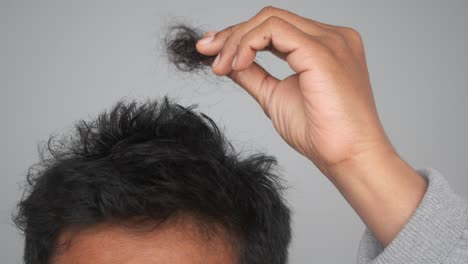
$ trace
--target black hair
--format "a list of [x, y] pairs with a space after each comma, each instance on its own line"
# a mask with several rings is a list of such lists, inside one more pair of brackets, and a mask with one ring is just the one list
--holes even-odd
[[14, 220], [25, 236], [24, 260], [25, 264], [48, 264], [54, 255], [59, 234], [68, 228], [84, 229], [101, 222], [112, 221], [119, 223], [136, 218], [158, 221], [164, 221], [181, 212], [199, 216], [208, 223], [219, 223], [234, 235], [239, 247], [239, 264], [282, 264], [287, 262], [288, 248], [291, 239], [290, 220], [290, 211], [282, 195], [284, 188], [276, 168], [277, 162], [275, 157], [258, 152], [244, 157], [237, 153], [213, 120], [204, 114], [193, 111], [196, 105], [183, 107], [166, 96], [161, 101], [153, 100], [141, 102], [121, 100], [108, 111], [101, 112], [94, 120], [76, 122], [74, 132], [58, 139], [52, 135], [43, 149], [40, 162], [30, 168], [27, 177], [29, 186], [18, 205]]
[[164, 46], [170, 63], [174, 64], [178, 70], [186, 72], [192, 72], [204, 69], [213, 62], [217, 55], [209, 56], [199, 53], [196, 48], [197, 41], [203, 37], [201, 30], [179, 23], [180, 24], [175, 24], [169, 27], [169, 32], [164, 39]]

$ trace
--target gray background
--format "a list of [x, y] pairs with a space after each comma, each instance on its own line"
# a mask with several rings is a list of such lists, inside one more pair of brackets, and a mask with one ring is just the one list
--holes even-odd
[[[166, 94], [178, 99], [181, 105], [199, 104], [198, 109], [210, 116], [221, 126], [238, 150], [267, 152], [277, 157], [282, 171], [290, 186], [288, 198], [294, 210], [294, 237], [290, 252], [290, 263], [354, 263], [356, 251], [364, 226], [352, 209], [314, 165], [283, 142], [255, 101], [243, 90], [227, 79], [178, 73], [168, 66], [157, 46], [165, 25], [175, 17], [207, 30], [217, 30], [248, 19], [266, 5], [274, 5], [325, 23], [354, 27], [360, 32], [364, 40], [371, 79], [380, 117], [391, 140], [403, 158], [415, 168], [432, 167], [444, 174], [458, 193], [468, 197], [468, 143], [465, 137], [468, 133], [467, 119], [468, 33], [467, 1], [388, 1], [382, 4], [375, 1], [270, 1], [164, 1], [3, 1], [0, 5], [0, 54], [1, 120], [0, 244], [0, 259], [2, 263], [19, 263], [22, 250], [22, 239], [9, 219], [20, 194], [27, 167], [38, 160], [37, 144], [54, 134], [68, 131], [76, 120], [94, 116], [122, 97], [135, 98], [161, 97]], [[292, 73], [284, 63], [267, 54], [261, 54], [259, 61], [280, 78]]]

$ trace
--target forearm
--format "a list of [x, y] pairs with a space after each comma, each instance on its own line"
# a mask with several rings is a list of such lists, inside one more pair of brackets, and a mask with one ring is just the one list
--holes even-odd
[[327, 171], [327, 176], [354, 209], [368, 228], [382, 245], [385, 246], [393, 239], [407, 222], [418, 206], [423, 198], [427, 188], [427, 181], [421, 176], [393, 151], [382, 151], [365, 154], [348, 161]]

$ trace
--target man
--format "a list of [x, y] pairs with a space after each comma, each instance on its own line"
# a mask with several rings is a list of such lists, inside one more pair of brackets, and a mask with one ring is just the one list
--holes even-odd
[[18, 222], [24, 229], [26, 234], [25, 263], [99, 263], [257, 263], [262, 260], [271, 263], [284, 263], [287, 255], [287, 246], [290, 240], [290, 221], [289, 210], [281, 199], [281, 186], [272, 166], [277, 162], [273, 157], [259, 154], [244, 158], [239, 157], [212, 120], [187, 108], [175, 104], [166, 97], [161, 101], [156, 100], [143, 103], [121, 101], [108, 113], [103, 113], [95, 120], [79, 122], [76, 126], [76, 132], [72, 137], [50, 141], [49, 150], [50, 156], [43, 159], [36, 173], [31, 173], [29, 179], [34, 182], [32, 192], [21, 204]]
[[[52, 159], [44, 161], [33, 182], [32, 191], [21, 203], [18, 221], [24, 227], [26, 235], [25, 259], [27, 263], [143, 263], [286, 263], [289, 240], [289, 212], [280, 195], [281, 186], [270, 170], [274, 160], [263, 155], [249, 157], [240, 161], [226, 151], [215, 125], [202, 122], [188, 110], [160, 111], [154, 103], [139, 107], [120, 103], [108, 115], [104, 114], [93, 122], [82, 122], [73, 140], [61, 142], [57, 152], [52, 147]], [[255, 98], [284, 140], [318, 167], [338, 189], [367, 226], [358, 254], [358, 263], [466, 263], [468, 259], [468, 206], [466, 201], [452, 191], [443, 176], [433, 169], [414, 170], [399, 156], [387, 137], [378, 117], [369, 79], [362, 40], [356, 30], [317, 22], [277, 8], [267, 7], [251, 19], [218, 32], [209, 32], [196, 45], [197, 52], [206, 56], [217, 56], [211, 65], [214, 74], [229, 77]], [[283, 80], [278, 80], [253, 61], [257, 52], [266, 49], [285, 60], [296, 73]]]

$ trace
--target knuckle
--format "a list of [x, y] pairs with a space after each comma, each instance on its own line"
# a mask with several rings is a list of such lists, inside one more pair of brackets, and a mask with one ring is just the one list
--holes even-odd
[[363, 56], [364, 52], [364, 44], [361, 36], [359, 32], [356, 30], [352, 28], [345, 28], [345, 32], [348, 45], [352, 48], [352, 50], [358, 54], [358, 55]]
[[283, 20], [279, 17], [275, 16], [271, 16], [265, 21], [267, 25], [274, 27], [279, 25], [279, 24], [283, 23]]
[[275, 11], [276, 13], [277, 8], [273, 6], [269, 5], [271, 6], [267, 6], [263, 7], [259, 13], [259, 14], [263, 14], [270, 15], [274, 13]]
[[359, 32], [353, 28], [349, 27], [343, 27], [342, 31], [351, 41], [356, 42], [362, 42], [362, 38]]

